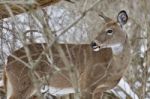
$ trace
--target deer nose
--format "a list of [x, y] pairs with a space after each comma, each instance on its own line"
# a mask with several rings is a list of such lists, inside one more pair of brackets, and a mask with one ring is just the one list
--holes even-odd
[[96, 42], [92, 41], [91, 44], [91, 46], [94, 52], [95, 50], [96, 52], [100, 50], [100, 46], [98, 46]]
[[94, 48], [97, 46], [96, 42], [92, 41], [91, 43], [91, 47]]

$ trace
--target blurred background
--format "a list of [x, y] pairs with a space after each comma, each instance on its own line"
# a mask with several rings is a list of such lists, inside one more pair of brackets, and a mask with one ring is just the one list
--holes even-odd
[[[127, 24], [123, 28], [127, 33], [129, 37], [130, 43], [132, 47], [131, 52], [132, 50], [132, 59], [129, 65], [130, 65], [127, 71], [124, 76], [121, 80], [119, 84], [113, 89], [106, 92], [106, 99], [150, 99], [150, 39], [150, 4], [148, 0], [100, 0], [93, 7], [93, 4], [98, 0], [74, 0], [74, 3], [70, 3], [63, 0], [55, 4], [44, 7], [37, 7], [37, 11], [29, 7], [28, 11], [24, 10], [20, 14], [14, 15], [11, 11], [11, 6], [16, 5], [20, 6], [20, 9], [24, 9], [21, 5], [33, 5], [31, 4], [37, 1], [31, 0], [19, 0], [15, 2], [10, 0], [0, 0], [0, 8], [2, 5], [4, 10], [0, 10], [1, 15], [0, 26], [0, 74], [2, 79], [2, 74], [4, 65], [7, 61], [7, 57], [10, 53], [23, 46], [22, 42], [30, 43], [37, 42], [41, 43], [42, 42], [47, 42], [47, 39], [54, 39], [52, 38], [61, 34], [57, 40], [57, 42], [61, 43], [82, 44], [80, 43], [86, 44], [90, 44], [89, 43], [101, 29], [104, 22], [98, 15], [98, 13], [102, 12], [106, 15], [115, 20], [119, 11], [126, 10], [129, 16], [129, 20]], [[68, 28], [75, 20], [79, 20], [77, 23]], [[93, 8], [87, 11], [91, 6]], [[4, 13], [8, 13], [9, 17]], [[84, 16], [84, 11], [86, 13]]]

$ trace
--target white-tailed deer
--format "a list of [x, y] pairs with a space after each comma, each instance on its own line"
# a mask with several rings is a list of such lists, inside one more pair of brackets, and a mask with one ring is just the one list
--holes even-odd
[[[53, 59], [51, 63], [47, 60], [47, 57], [43, 54], [42, 58], [38, 64], [38, 66], [35, 70], [40, 77], [42, 77], [45, 75], [50, 75], [50, 79], [48, 79], [48, 83], [51, 88], [60, 89], [68, 89], [73, 87], [70, 81], [69, 72], [64, 63], [63, 59], [61, 58], [56, 46], [61, 47], [70, 63], [69, 65], [73, 64], [79, 73], [79, 79], [78, 81], [81, 93], [82, 94], [81, 99], [101, 99], [103, 92], [116, 86], [126, 70], [128, 66], [130, 58], [130, 47], [127, 35], [125, 31], [123, 31], [122, 26], [127, 22], [128, 16], [124, 10], [118, 14], [118, 21], [115, 21], [107, 17], [103, 14], [99, 15], [106, 21], [102, 29], [98, 34], [96, 38], [89, 44], [60, 44], [56, 43], [51, 46], [50, 51], [51, 53], [47, 54]], [[32, 95], [35, 90], [34, 84], [33, 84], [32, 80], [29, 75], [31, 70], [21, 62], [12, 56], [8, 56], [8, 61], [5, 67], [5, 76], [4, 74], [6, 89], [7, 87], [7, 99], [29, 99]], [[36, 60], [42, 52], [44, 50], [43, 46], [47, 47], [47, 44], [40, 44], [36, 43], [27, 45], [31, 54], [32, 60]], [[14, 55], [28, 64], [28, 60], [24, 48], [20, 48], [11, 54]], [[55, 70], [53, 65], [57, 66], [61, 70], [59, 71]]]

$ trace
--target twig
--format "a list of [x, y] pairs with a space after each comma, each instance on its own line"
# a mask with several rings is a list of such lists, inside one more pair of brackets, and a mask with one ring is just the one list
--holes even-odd
[[62, 35], [67, 32], [70, 28], [77, 24], [80, 20], [84, 18], [89, 11], [93, 9], [94, 5], [95, 7], [97, 3], [98, 4], [101, 0], [97, 0], [97, 1], [93, 3], [93, 5], [88, 8], [88, 9], [83, 12], [82, 13], [79, 18], [69, 25], [56, 37], [54, 42]]
[[22, 60], [18, 57], [12, 54], [9, 55], [14, 58], [23, 64], [30, 69], [31, 69], [31, 66]]
[[[82, 13], [80, 17], [72, 23], [65, 28], [56, 38], [55, 36], [55, 40], [54, 38], [52, 42], [51, 40], [51, 44], [49, 44], [47, 49], [43, 50], [43, 51], [40, 55], [38, 59], [39, 61], [42, 57], [40, 56], [43, 55], [43, 52], [47, 51], [57, 40], [59, 37], [65, 33], [71, 28], [75, 25], [82, 19], [84, 18], [88, 11], [92, 10], [93, 7], [101, 1], [102, 0], [97, 0], [95, 3]], [[39, 17], [36, 17], [34, 15], [34, 18], [37, 18], [35, 20], [38, 18], [38, 20], [42, 20], [40, 19], [39, 18]], [[37, 21], [40, 22], [41, 24], [41, 21]], [[35, 64], [36, 64], [36, 63], [35, 62]], [[34, 66], [35, 66], [35, 65], [34, 64]]]

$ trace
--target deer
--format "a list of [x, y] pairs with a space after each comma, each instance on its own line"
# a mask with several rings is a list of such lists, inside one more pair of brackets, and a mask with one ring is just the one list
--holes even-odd
[[[69, 62], [68, 65], [73, 64], [74, 68], [78, 71], [78, 82], [81, 94], [80, 99], [102, 99], [104, 92], [113, 88], [117, 85], [127, 69], [130, 61], [130, 45], [127, 34], [123, 29], [123, 26], [128, 22], [128, 16], [125, 10], [122, 10], [118, 13], [117, 20], [113, 20], [102, 13], [98, 15], [104, 20], [103, 28], [98, 32], [96, 37], [88, 44], [60, 44], [56, 42], [49, 47], [51, 53], [50, 54], [53, 60], [54, 61], [50, 63], [44, 54], [38, 64], [37, 68], [33, 69], [40, 77], [44, 77], [46, 75], [50, 75], [49, 79], [47, 80], [48, 86], [54, 89], [70, 89], [68, 94], [74, 91], [73, 86], [70, 80], [69, 72], [65, 65], [66, 65], [61, 57], [59, 52], [56, 46], [59, 46], [63, 50], [64, 54]], [[7, 99], [31, 99], [35, 92], [36, 92], [34, 84], [30, 75], [30, 69], [24, 64], [12, 56], [15, 56], [26, 63], [29, 63], [24, 47], [23, 47], [11, 53], [13, 54], [7, 57], [7, 64], [5, 65], [4, 72], [4, 82], [6, 90], [7, 95]], [[32, 60], [37, 60], [41, 52], [49, 45], [46, 43], [34, 43], [26, 45], [29, 49]], [[57, 67], [61, 71], [57, 72], [56, 68], [55, 70], [53, 65], [57, 66]], [[38, 99], [37, 97], [32, 99]]]

